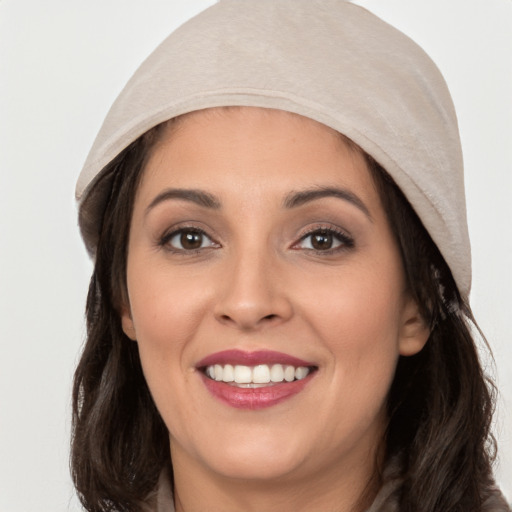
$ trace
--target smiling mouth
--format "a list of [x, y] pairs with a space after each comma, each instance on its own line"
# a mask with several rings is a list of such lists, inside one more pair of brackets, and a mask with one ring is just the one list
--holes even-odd
[[234, 387], [255, 389], [266, 387], [270, 387], [280, 384], [303, 380], [311, 373], [316, 370], [316, 366], [298, 366], [282, 364], [260, 364], [252, 366], [245, 365], [219, 364], [214, 364], [199, 368], [208, 379], [218, 382], [222, 382]]
[[284, 353], [266, 350], [260, 350], [251, 352], [234, 349], [211, 354], [200, 361], [196, 367], [206, 388], [212, 396], [231, 407], [241, 409], [257, 410], [271, 407], [291, 398], [300, 393], [313, 379], [319, 367], [312, 363]]

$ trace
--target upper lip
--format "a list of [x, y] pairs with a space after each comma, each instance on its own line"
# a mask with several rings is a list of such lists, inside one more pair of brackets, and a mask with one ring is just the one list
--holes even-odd
[[223, 365], [227, 364], [236, 365], [254, 366], [262, 364], [276, 364], [291, 365], [297, 367], [309, 367], [316, 366], [312, 363], [287, 354], [275, 351], [264, 350], [250, 351], [252, 352], [235, 349], [231, 349], [211, 354], [202, 359], [197, 363], [196, 368], [202, 368], [218, 364]]

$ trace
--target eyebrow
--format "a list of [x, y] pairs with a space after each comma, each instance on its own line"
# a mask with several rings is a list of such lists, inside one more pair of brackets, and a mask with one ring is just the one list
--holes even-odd
[[373, 219], [369, 210], [361, 199], [356, 194], [345, 189], [334, 187], [319, 187], [315, 188], [309, 189], [303, 191], [293, 192], [287, 195], [284, 201], [284, 206], [290, 209], [295, 208], [316, 200], [328, 197], [332, 197], [344, 200], [355, 206], [360, 210], [373, 222]]
[[[291, 193], [287, 195], [283, 203], [285, 208], [292, 209], [303, 205], [312, 201], [328, 197], [332, 197], [344, 200], [359, 208], [373, 223], [373, 219], [368, 209], [362, 200], [355, 194], [345, 189], [334, 187], [317, 187], [310, 189]], [[146, 208], [146, 215], [159, 204], [168, 200], [176, 199], [191, 202], [203, 207], [217, 210], [221, 208], [221, 203], [215, 196], [205, 191], [194, 189], [181, 189], [171, 188], [165, 190], [156, 196]]]
[[156, 196], [146, 208], [146, 215], [159, 204], [165, 201], [173, 199], [183, 200], [194, 203], [200, 206], [212, 209], [220, 209], [221, 205], [217, 198], [211, 194], [200, 190], [192, 189], [179, 189], [171, 188], [165, 190]]

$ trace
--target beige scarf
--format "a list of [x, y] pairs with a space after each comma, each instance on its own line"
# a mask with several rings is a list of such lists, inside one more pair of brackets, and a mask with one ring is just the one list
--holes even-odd
[[155, 125], [181, 114], [210, 107], [236, 105], [281, 109], [314, 119], [348, 136], [384, 167], [400, 187], [418, 214], [449, 266], [462, 295], [468, 295], [471, 279], [471, 259], [466, 217], [462, 156], [456, 116], [448, 89], [438, 69], [421, 48], [403, 34], [363, 8], [342, 0], [221, 0], [172, 33], [137, 70], [112, 107], [94, 143], [77, 183], [76, 194], [79, 201], [79, 223], [88, 251], [94, 255], [105, 202], [109, 196], [110, 180], [101, 173], [105, 166], [133, 141]]

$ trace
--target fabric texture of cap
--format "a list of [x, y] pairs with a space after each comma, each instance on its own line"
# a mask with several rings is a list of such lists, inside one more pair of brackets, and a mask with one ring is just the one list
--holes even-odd
[[77, 183], [76, 196], [79, 202], [79, 225], [88, 251], [94, 256], [105, 205], [110, 189], [110, 180], [102, 171], [119, 153], [149, 129], [164, 121], [185, 113], [210, 107], [237, 105], [281, 109], [314, 119], [346, 135], [383, 166], [405, 194], [443, 255], [463, 296], [468, 296], [471, 283], [471, 260], [465, 201], [462, 154], [455, 111], [445, 81], [436, 66], [421, 48], [405, 35], [363, 8], [344, 0], [221, 0], [174, 31], [146, 60], [134, 74], [111, 108], [93, 145]]

